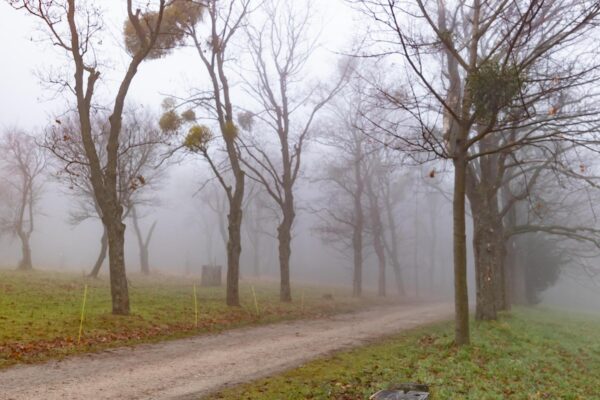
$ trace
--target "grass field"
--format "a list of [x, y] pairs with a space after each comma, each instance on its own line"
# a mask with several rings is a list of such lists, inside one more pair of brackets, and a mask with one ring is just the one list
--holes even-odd
[[[278, 299], [278, 288], [277, 284], [257, 283], [255, 289], [259, 312], [257, 313], [251, 284], [242, 282], [240, 289], [242, 308], [231, 308], [224, 305], [224, 288], [197, 288], [198, 322], [196, 327], [193, 285], [197, 279], [161, 276], [145, 277], [134, 275], [130, 277], [131, 316], [125, 317], [111, 315], [110, 291], [107, 278], [95, 280], [72, 274], [39, 272], [26, 273], [0, 270], [0, 368], [20, 362], [33, 362], [76, 353], [95, 351], [111, 347], [173, 338], [255, 324], [261, 324], [288, 319], [312, 318], [334, 313], [349, 311], [382, 302], [374, 298], [359, 301], [350, 297], [348, 291], [340, 289], [294, 286], [295, 301], [291, 304], [281, 304]], [[83, 294], [85, 283], [88, 287], [86, 311], [81, 342], [77, 343]], [[332, 294], [333, 299], [326, 298], [325, 294]]]
[[373, 393], [394, 383], [409, 382], [427, 383], [431, 387], [433, 399], [446, 400], [471, 399], [475, 400], [502, 399], [600, 399], [600, 317], [571, 316], [565, 313], [539, 309], [520, 309], [502, 317], [499, 322], [473, 324], [472, 345], [458, 350], [452, 343], [453, 326], [450, 322], [417, 329], [396, 338], [313, 362], [279, 376], [259, 381], [219, 393], [213, 399], [258, 399], [265, 400], [334, 399], [339, 400], [366, 399]]

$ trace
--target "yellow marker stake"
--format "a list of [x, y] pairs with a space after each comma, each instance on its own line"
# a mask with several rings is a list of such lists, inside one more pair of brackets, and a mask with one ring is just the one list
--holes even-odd
[[251, 288], [254, 300], [255, 307], [257, 315], [258, 317], [260, 314], [257, 298], [256, 293], [254, 287], [255, 286], [251, 286]]
[[195, 317], [195, 323], [196, 329], [198, 326], [198, 310], [197, 297], [196, 284], [193, 285], [194, 299]]
[[304, 311], [304, 296], [305, 292], [303, 288], [301, 296], [301, 311]]
[[84, 317], [85, 317], [85, 309], [87, 294], [88, 285], [86, 284], [84, 287], [84, 292], [82, 306], [81, 310], [80, 323], [79, 330], [78, 339], [77, 343], [80, 344], [82, 333]]

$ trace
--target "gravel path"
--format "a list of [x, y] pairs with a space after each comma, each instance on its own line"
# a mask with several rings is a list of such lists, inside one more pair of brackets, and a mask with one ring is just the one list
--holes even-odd
[[451, 318], [454, 308], [448, 304], [422, 304], [418, 305], [385, 307], [317, 320], [297, 321], [227, 331], [223, 333], [107, 351], [100, 353], [71, 357], [61, 361], [53, 361], [37, 365], [19, 366], [0, 371], [0, 400], [64, 399], [195, 399], [224, 387], [267, 376], [300, 365], [305, 362], [338, 350], [360, 345], [371, 340], [434, 321]]

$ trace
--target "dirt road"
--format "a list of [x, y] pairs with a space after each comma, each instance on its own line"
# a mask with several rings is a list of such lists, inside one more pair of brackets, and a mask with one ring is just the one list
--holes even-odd
[[248, 381], [294, 367], [316, 357], [423, 324], [452, 317], [453, 308], [447, 304], [418, 305], [386, 307], [318, 320], [298, 321], [228, 331], [219, 334], [119, 349], [30, 366], [18, 366], [0, 372], [0, 400], [62, 399], [195, 399], [226, 386]]

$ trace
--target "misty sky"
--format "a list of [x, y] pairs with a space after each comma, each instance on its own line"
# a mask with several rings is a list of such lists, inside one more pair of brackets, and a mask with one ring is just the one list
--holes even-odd
[[[44, 76], [62, 70], [67, 60], [45, 40], [38, 21], [25, 13], [14, 10], [3, 0], [0, 4], [0, 48], [3, 56], [0, 65], [0, 129], [16, 126], [34, 134], [42, 132], [46, 124], [53, 123], [55, 115], [65, 110], [67, 101], [72, 101], [70, 93], [60, 94], [44, 83]], [[161, 206], [143, 221], [144, 227], [150, 225], [153, 219], [159, 220], [155, 238], [158, 248], [151, 248], [151, 265], [181, 272], [187, 262], [196, 265], [209, 261], [205, 243], [214, 243], [215, 250], [210, 252], [217, 262], [224, 263], [219, 234], [206, 228], [215, 225], [205, 216], [201, 198], [192, 196], [209, 173], [207, 166], [198, 159], [170, 168], [170, 174], [160, 195]], [[88, 270], [96, 256], [99, 245], [100, 225], [98, 221], [89, 221], [77, 227], [69, 226], [66, 222], [71, 201], [64, 188], [51, 181], [47, 184], [37, 230], [33, 237], [34, 263], [38, 266], [54, 268], [61, 267], [82, 271]], [[193, 49], [180, 49], [165, 58], [143, 63], [128, 95], [128, 102], [140, 104], [158, 111], [160, 103], [168, 94], [185, 96], [189, 87], [199, 87], [206, 83], [205, 72]], [[367, 27], [359, 22], [359, 16], [348, 7], [343, 0], [315, 1], [314, 35], [321, 31], [320, 40], [321, 46], [309, 66], [310, 70], [321, 78], [332, 75], [336, 68], [337, 53], [351, 48], [357, 32], [364, 31]], [[298, 217], [293, 252], [293, 261], [302, 267], [301, 271], [292, 264], [292, 273], [301, 276], [317, 272], [322, 276], [337, 271], [337, 278], [348, 275], [348, 260], [341, 259], [335, 251], [314, 252], [315, 246], [325, 247], [311, 231], [311, 220], [303, 214]], [[125, 7], [124, 2], [119, 0], [106, 0], [98, 3], [104, 7], [105, 32], [102, 38], [103, 81], [100, 91], [107, 100], [129, 58], [121, 46], [121, 29]], [[0, 237], [0, 249], [10, 258], [0, 263], [16, 263], [19, 256], [18, 241]], [[135, 243], [130, 231], [127, 238], [127, 262], [137, 266]], [[450, 260], [449, 238], [441, 250], [440, 258]], [[275, 266], [276, 261], [275, 243], [271, 252], [266, 251], [265, 258]], [[439, 232], [440, 237], [450, 237], [450, 230]], [[409, 225], [406, 238], [412, 240]], [[449, 229], [449, 224], [441, 224]]]
[[[64, 97], [53, 96], [53, 91], [46, 89], [39, 76], [38, 71], [46, 71], [49, 65], [57, 68], [64, 65], [64, 61], [44, 38], [44, 34], [39, 31], [40, 24], [26, 13], [13, 10], [6, 2], [0, 2], [0, 46], [3, 56], [0, 78], [0, 106], [2, 110], [0, 117], [0, 127], [15, 124], [25, 128], [33, 128], [43, 126], [64, 103]], [[183, 94], [190, 85], [197, 84], [205, 72], [200, 69], [199, 58], [189, 49], [183, 49], [161, 60], [146, 61], [141, 67], [128, 96], [128, 100], [143, 103], [156, 108], [166, 94]], [[333, 59], [334, 53], [351, 45], [355, 14], [345, 5], [343, 0], [316, 1], [314, 34], [320, 31], [322, 48], [315, 58], [315, 68], [319, 69]], [[120, 28], [123, 20], [121, 14], [125, 9], [124, 2], [119, 0], [107, 0], [102, 2], [108, 14], [104, 19], [109, 43], [102, 43], [103, 49], [109, 51], [113, 72], [108, 80], [103, 76], [104, 84], [114, 84], [117, 70], [127, 62], [127, 55], [120, 47]]]
[[[5, 55], [1, 64], [0, 85], [0, 128], [16, 126], [37, 135], [61, 113], [72, 100], [70, 92], [58, 93], [44, 82], [49, 74], [64, 70], [66, 60], [57, 48], [52, 48], [37, 20], [23, 12], [15, 11], [4, 2], [0, 2], [0, 45]], [[173, 268], [180, 271], [186, 263], [198, 264], [206, 261], [209, 252], [198, 242], [210, 240], [216, 248], [212, 256], [218, 262], [224, 262], [219, 250], [221, 243], [218, 233], [206, 231], [207, 218], [197, 211], [202, 208], [201, 199], [193, 196], [199, 186], [209, 173], [206, 165], [198, 159], [170, 168], [170, 174], [160, 195], [161, 206], [142, 222], [147, 226], [155, 219], [159, 220], [155, 238], [160, 250], [151, 251], [152, 263], [166, 269]], [[100, 225], [98, 221], [88, 221], [74, 228], [66, 223], [71, 200], [65, 193], [69, 191], [51, 181], [46, 186], [37, 229], [33, 236], [34, 263], [42, 267], [87, 270], [96, 256], [99, 245]], [[160, 104], [166, 95], [185, 95], [190, 87], [197, 87], [206, 83], [205, 72], [193, 50], [188, 48], [178, 50], [165, 58], [146, 62], [141, 66], [128, 95], [128, 102], [141, 104], [158, 111]], [[315, 1], [313, 35], [320, 35], [321, 46], [308, 68], [320, 75], [333, 73], [336, 67], [337, 53], [351, 46], [355, 14], [341, 0]], [[110, 100], [110, 92], [118, 82], [121, 73], [128, 60], [128, 56], [121, 47], [121, 29], [125, 7], [123, 1], [111, 0], [96, 3], [103, 5], [105, 30], [100, 46], [102, 67], [101, 96]], [[314, 246], [318, 239], [311, 236], [309, 224], [304, 224], [302, 231], [295, 239], [295, 257], [309, 269], [322, 269], [316, 262], [303, 256], [303, 248]], [[0, 244], [4, 255], [9, 254], [9, 262], [16, 262], [19, 256], [18, 241], [2, 238]], [[129, 230], [127, 258], [137, 265], [135, 243]], [[327, 263], [338, 255], [332, 252], [328, 257], [324, 257], [320, 260]], [[276, 265], [276, 253], [264, 255]], [[302, 216], [297, 224], [303, 227]]]

